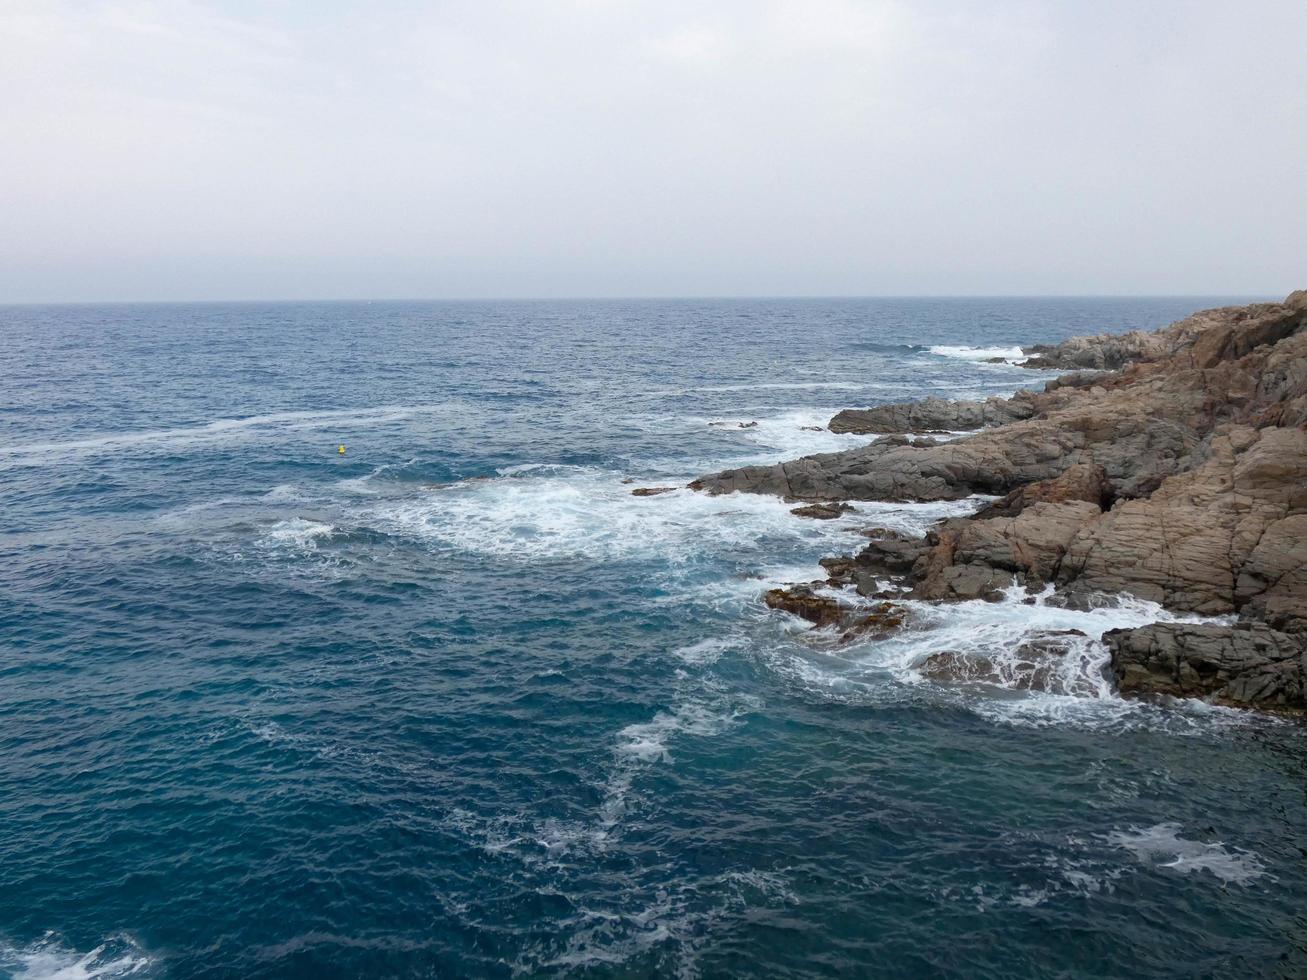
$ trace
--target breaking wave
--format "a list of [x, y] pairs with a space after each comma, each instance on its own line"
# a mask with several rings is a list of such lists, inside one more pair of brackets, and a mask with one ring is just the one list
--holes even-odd
[[979, 361], [983, 362], [998, 358], [1011, 363], [1019, 363], [1027, 358], [1021, 346], [997, 347], [985, 347], [936, 345], [929, 348], [930, 353], [940, 356], [971, 361]]

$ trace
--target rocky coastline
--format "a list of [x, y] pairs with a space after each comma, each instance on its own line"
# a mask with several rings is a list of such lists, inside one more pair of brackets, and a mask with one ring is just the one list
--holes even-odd
[[[871, 527], [867, 546], [856, 554], [823, 559], [828, 583], [880, 601], [869, 624], [859, 622], [846, 605], [805, 585], [766, 593], [767, 604], [854, 637], [912, 627], [910, 619], [884, 604], [905, 598], [938, 602], [999, 598], [1015, 584], [1047, 593], [1046, 601], [1083, 607], [1128, 594], [1176, 612], [1226, 618], [1219, 624], [1160, 623], [1103, 634], [1111, 655], [1110, 672], [1120, 695], [1139, 698], [1196, 697], [1220, 704], [1296, 713], [1307, 711], [1307, 289], [1283, 301], [1201, 311], [1158, 331], [1084, 337], [1025, 349], [1027, 367], [1066, 372], [1035, 390], [979, 401], [924, 401], [841, 411], [830, 422], [831, 431], [878, 435], [867, 447], [706, 475], [689, 486], [704, 493], [770, 493], [809, 507], [838, 507], [852, 501], [939, 501], [986, 495], [998, 498], [968, 517], [943, 520], [921, 539]], [[945, 651], [922, 671], [941, 678], [983, 676], [985, 668]], [[1041, 656], [1057, 656], [1060, 640], [1051, 638], [1032, 645], [1030, 683], [1038, 683]], [[972, 433], [942, 442], [929, 436], [943, 431]]]

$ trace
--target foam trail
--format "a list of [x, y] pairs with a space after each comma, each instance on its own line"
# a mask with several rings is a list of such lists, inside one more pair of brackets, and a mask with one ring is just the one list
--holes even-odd
[[100, 453], [161, 448], [170, 451], [227, 440], [246, 438], [252, 434], [379, 425], [421, 415], [446, 411], [447, 405], [420, 405], [416, 406], [395, 406], [333, 411], [306, 411], [274, 413], [238, 418], [217, 419], [202, 425], [167, 429], [105, 434], [90, 438], [68, 441], [0, 447], [0, 458], [9, 457], [16, 465], [38, 465], [58, 463]]

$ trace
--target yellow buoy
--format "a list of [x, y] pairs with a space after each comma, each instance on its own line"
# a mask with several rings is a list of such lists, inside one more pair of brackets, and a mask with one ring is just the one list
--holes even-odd
[[338, 448], [338, 454], [342, 456], [346, 454], [346, 446], [342, 443]]

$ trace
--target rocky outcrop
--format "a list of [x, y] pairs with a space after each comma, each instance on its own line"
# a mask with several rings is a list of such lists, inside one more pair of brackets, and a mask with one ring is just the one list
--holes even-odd
[[1076, 533], [1056, 578], [1075, 592], [1127, 592], [1178, 610], [1216, 615], [1249, 610], [1286, 628], [1302, 629], [1307, 604], [1307, 430], [1272, 428], [1260, 430], [1234, 425], [1217, 434], [1206, 449], [1207, 460], [1194, 469], [1168, 478], [1150, 498], [1125, 501]]
[[881, 602], [869, 607], [847, 605], [828, 595], [819, 594], [813, 587], [803, 584], [768, 590], [763, 597], [764, 603], [770, 608], [786, 612], [808, 621], [819, 629], [835, 627], [841, 631], [839, 638], [842, 642], [895, 630], [904, 624], [906, 617], [903, 607], [887, 602]]
[[814, 519], [825, 520], [835, 519], [854, 509], [847, 504], [837, 503], [814, 503], [792, 509], [791, 513], [796, 516]]
[[1060, 603], [1092, 603], [1102, 594], [1128, 593], [1182, 612], [1236, 616], [1255, 630], [1235, 630], [1220, 638], [1179, 630], [1139, 634], [1139, 649], [1121, 639], [1121, 690], [1129, 694], [1186, 692], [1234, 703], [1295, 706], [1293, 660], [1270, 634], [1291, 645], [1307, 641], [1307, 290], [1278, 303], [1204, 311], [1154, 333], [1078, 338], [1035, 351], [1035, 365], [1074, 370], [1035, 392], [1023, 391], [1007, 402], [927, 402], [842, 412], [830, 425], [836, 431], [897, 433], [977, 427], [976, 434], [940, 443], [894, 435], [857, 449], [708, 475], [690, 485], [702, 491], [771, 493], [832, 506], [846, 500], [939, 501], [981, 494], [1000, 497], [967, 518], [941, 522], [924, 539], [878, 531], [859, 554], [836, 560], [830, 580], [869, 595], [899, 595], [938, 601], [997, 597], [1012, 584], [1056, 587]]
[[920, 433], [944, 431], [968, 431], [1030, 418], [1035, 412], [1032, 393], [1022, 392], [1008, 400], [997, 396], [982, 401], [966, 400], [953, 401], [932, 397], [919, 402], [889, 404], [866, 409], [845, 409], [830, 420], [828, 427], [831, 432], [861, 434]]
[[1111, 652], [1111, 668], [1121, 694], [1145, 697], [1199, 697], [1231, 706], [1300, 711], [1307, 708], [1307, 659], [1302, 640], [1258, 623], [1231, 626], [1158, 623], [1135, 629], [1108, 631], [1103, 638]]

